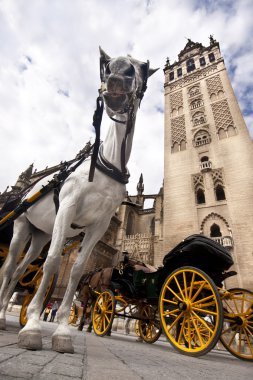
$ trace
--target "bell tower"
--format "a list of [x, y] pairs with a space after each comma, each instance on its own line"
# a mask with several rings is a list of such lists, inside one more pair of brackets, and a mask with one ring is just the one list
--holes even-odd
[[235, 264], [233, 269], [239, 274], [227, 280], [227, 286], [239, 286], [253, 290], [253, 145], [231, 85], [221, 53], [219, 44], [211, 35], [209, 46], [205, 47], [200, 43], [194, 42], [189, 39], [184, 48], [178, 55], [178, 60], [172, 64], [167, 60], [164, 70], [165, 78], [165, 135], [164, 190], [164, 252], [168, 252], [180, 241], [190, 234], [201, 233], [217, 241], [231, 251]]

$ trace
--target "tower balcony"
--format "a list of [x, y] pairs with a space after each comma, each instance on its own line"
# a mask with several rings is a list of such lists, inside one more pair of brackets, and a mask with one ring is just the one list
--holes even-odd
[[211, 140], [210, 137], [203, 137], [205, 138], [201, 137], [203, 138], [197, 138], [194, 143], [195, 147], [198, 147], [203, 145], [210, 144]]
[[232, 237], [228, 236], [223, 236], [219, 237], [212, 237], [212, 240], [216, 241], [218, 243], [224, 247], [225, 248], [229, 249], [233, 248], [233, 241]]
[[212, 170], [212, 165], [211, 161], [204, 161], [200, 163], [200, 171], [207, 171]]

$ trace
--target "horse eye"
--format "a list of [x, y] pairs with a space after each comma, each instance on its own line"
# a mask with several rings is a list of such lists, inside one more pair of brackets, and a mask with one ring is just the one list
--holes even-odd
[[133, 76], [135, 74], [135, 70], [133, 65], [132, 65], [127, 69], [125, 71], [125, 75], [128, 76]]
[[106, 67], [105, 72], [106, 75], [110, 75], [111, 73], [110, 67], [109, 66], [109, 62]]

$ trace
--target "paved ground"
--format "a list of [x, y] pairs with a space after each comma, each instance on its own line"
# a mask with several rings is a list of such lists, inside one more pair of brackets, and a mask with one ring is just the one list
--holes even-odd
[[136, 342], [136, 337], [113, 332], [111, 337], [99, 338], [92, 333], [88, 334], [78, 331], [73, 327], [75, 354], [60, 354], [51, 350], [51, 335], [56, 327], [56, 323], [42, 322], [43, 330], [43, 351], [30, 351], [18, 348], [17, 343], [17, 334], [19, 330], [18, 320], [16, 316], [8, 315], [7, 331], [0, 331], [0, 380], [28, 379], [39, 380], [45, 379], [50, 380], [126, 380], [184, 380], [188, 379], [201, 380], [217, 379], [222, 380], [249, 380], [253, 378], [253, 363], [244, 362], [237, 359], [227, 353], [214, 350], [207, 355], [200, 358], [187, 357], [175, 352], [164, 338], [152, 345]]

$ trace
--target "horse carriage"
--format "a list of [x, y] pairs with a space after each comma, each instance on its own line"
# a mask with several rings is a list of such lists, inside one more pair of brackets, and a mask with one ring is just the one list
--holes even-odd
[[114, 318], [131, 318], [137, 320], [137, 330], [143, 340], [148, 343], [154, 343], [160, 336], [163, 331], [169, 341], [175, 349], [184, 354], [192, 356], [200, 356], [205, 354], [215, 347], [218, 342], [232, 354], [241, 359], [253, 361], [253, 293], [244, 289], [236, 288], [228, 290], [224, 288], [223, 283], [225, 279], [236, 274], [236, 272], [227, 270], [232, 266], [233, 262], [231, 255], [225, 248], [211, 239], [201, 235], [193, 235], [186, 238], [164, 257], [163, 266], [154, 271], [149, 269], [145, 264], [129, 259], [127, 252], [119, 268], [104, 269], [89, 277], [89, 284], [92, 295], [96, 294], [96, 299], [93, 305], [92, 321], [95, 334], [102, 337], [106, 335], [111, 329]]
[[[18, 347], [33, 350], [42, 350], [42, 337], [40, 321], [40, 313], [53, 287], [54, 277], [59, 269], [60, 259], [67, 238], [72, 238], [82, 232], [84, 236], [79, 251], [78, 257], [73, 265], [65, 295], [57, 314], [58, 326], [52, 336], [52, 349], [57, 352], [74, 353], [71, 332], [68, 326], [69, 313], [76, 289], [81, 278], [84, 266], [87, 262], [95, 245], [104, 234], [115, 211], [124, 200], [129, 176], [127, 165], [131, 152], [137, 112], [147, 87], [147, 80], [156, 70], [149, 68], [149, 61], [144, 62], [137, 60], [130, 56], [112, 58], [100, 48], [100, 70], [101, 86], [93, 119], [93, 124], [97, 133], [91, 159], [85, 160], [85, 155], [74, 165], [49, 178], [43, 179], [30, 190], [25, 200], [0, 219], [0, 227], [11, 227], [15, 218], [13, 236], [0, 232], [6, 241], [1, 242], [1, 254], [3, 266], [0, 294], [0, 328], [4, 330], [6, 323], [6, 308], [13, 292], [19, 285], [29, 290], [32, 281], [22, 282], [33, 266], [35, 266], [34, 284], [42, 271], [43, 263], [43, 275], [37, 293], [35, 284], [29, 294], [34, 295], [29, 305], [27, 323], [18, 335]], [[253, 360], [252, 340], [253, 334], [253, 293], [243, 289], [224, 290], [222, 283], [232, 273], [226, 272], [234, 262], [225, 249], [211, 240], [200, 235], [195, 235], [186, 239], [165, 256], [162, 267], [155, 272], [147, 271], [145, 265], [139, 268], [125, 256], [120, 269], [113, 268], [106, 289], [95, 290], [96, 297], [93, 308], [92, 319], [95, 333], [100, 336], [106, 335], [110, 329], [115, 316], [134, 318], [138, 320], [140, 334], [146, 342], [151, 343], [158, 339], [162, 329], [173, 346], [182, 353], [197, 356], [205, 354], [213, 348], [219, 339], [230, 352], [241, 359]], [[112, 121], [103, 143], [100, 142], [100, 128], [104, 104], [108, 116]], [[51, 242], [48, 254], [43, 250]], [[30, 237], [30, 246], [25, 248]], [[55, 194], [59, 195], [55, 202]]]

